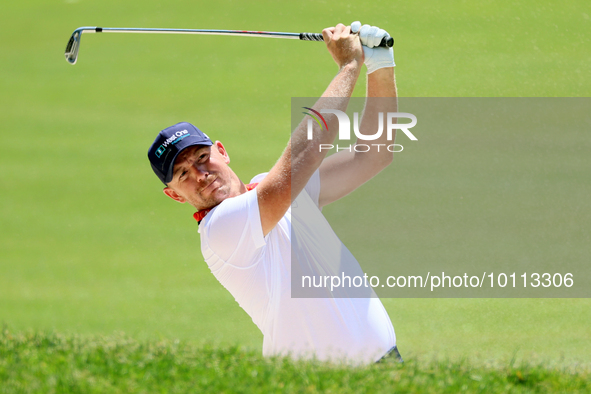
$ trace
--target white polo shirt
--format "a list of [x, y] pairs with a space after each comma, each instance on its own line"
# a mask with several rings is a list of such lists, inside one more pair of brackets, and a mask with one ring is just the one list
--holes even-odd
[[[292, 298], [291, 289], [292, 263], [295, 271], [321, 275], [330, 274], [339, 275], [339, 267], [353, 267], [352, 272], [362, 272], [359, 264], [338, 238], [318, 208], [320, 185], [319, 171], [316, 171], [302, 192], [273, 230], [263, 238], [256, 189], [236, 197], [227, 199], [208, 213], [199, 226], [202, 253], [213, 274], [249, 315], [264, 335], [263, 356], [288, 355], [297, 358], [316, 358], [322, 360], [335, 360], [353, 363], [368, 363], [376, 361], [396, 344], [394, 329], [386, 310], [370, 288], [364, 298]], [[267, 174], [259, 174], [251, 182], [260, 182]]]

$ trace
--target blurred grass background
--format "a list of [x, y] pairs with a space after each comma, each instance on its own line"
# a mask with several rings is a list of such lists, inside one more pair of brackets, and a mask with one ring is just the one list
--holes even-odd
[[[136, 338], [164, 337], [244, 345], [259, 349], [263, 339], [253, 323], [209, 272], [200, 255], [198, 232], [189, 207], [174, 204], [164, 196], [145, 156], [156, 131], [185, 119], [226, 144], [232, 159], [231, 166], [243, 180], [270, 168], [285, 145], [290, 132], [290, 97], [319, 96], [337, 70], [322, 43], [236, 37], [145, 35], [83, 35], [78, 64], [70, 67], [62, 55], [72, 30], [80, 26], [209, 28], [305, 32], [319, 32], [325, 27], [357, 20], [386, 28], [395, 38], [396, 72], [400, 97], [589, 97], [591, 4], [584, 1], [381, 2], [364, 3], [240, 1], [196, 2], [116, 1], [28, 1], [4, 3], [0, 19], [0, 118], [2, 143], [0, 147], [0, 321], [15, 329], [53, 329], [80, 334], [122, 331]], [[591, 319], [588, 299], [385, 299], [385, 304], [395, 325], [401, 351], [407, 355], [487, 358], [534, 357], [567, 362], [590, 362]], [[403, 175], [409, 188], [427, 174], [417, 171]], [[354, 95], [363, 96], [365, 81], [361, 78]], [[449, 179], [460, 175], [433, 168]]]

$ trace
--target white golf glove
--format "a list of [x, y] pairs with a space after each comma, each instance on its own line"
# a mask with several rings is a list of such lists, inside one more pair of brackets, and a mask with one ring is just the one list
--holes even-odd
[[365, 25], [362, 26], [359, 21], [356, 21], [351, 24], [351, 31], [354, 33], [358, 33], [363, 47], [365, 60], [364, 62], [367, 68], [367, 75], [381, 68], [390, 67], [395, 67], [393, 48], [387, 48], [379, 47], [382, 38], [389, 35], [386, 31], [375, 26]]

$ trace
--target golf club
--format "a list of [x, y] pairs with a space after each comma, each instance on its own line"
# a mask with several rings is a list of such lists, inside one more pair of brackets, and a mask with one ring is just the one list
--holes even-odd
[[[247, 36], [296, 39], [307, 41], [323, 41], [323, 34], [315, 33], [297, 33], [275, 32], [252, 31], [230, 30], [189, 29], [153, 28], [113, 28], [91, 27], [79, 27], [73, 33], [67, 45], [65, 53], [66, 60], [73, 65], [76, 63], [80, 46], [81, 36], [83, 32], [90, 33], [150, 33], [185, 34], [225, 35], [236, 36]], [[394, 42], [393, 38], [388, 36], [383, 38], [380, 44], [381, 47], [392, 47]]]

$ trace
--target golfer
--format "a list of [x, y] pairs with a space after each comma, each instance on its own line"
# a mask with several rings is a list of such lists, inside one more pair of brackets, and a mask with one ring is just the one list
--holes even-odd
[[[325, 158], [326, 150], [317, 149], [321, 144], [332, 144], [338, 132], [338, 116], [325, 114], [326, 128], [314, 123], [313, 137], [308, 139], [307, 116], [294, 131], [286, 148], [269, 172], [255, 176], [248, 185], [242, 182], [229, 166], [230, 156], [220, 141], [214, 141], [190, 123], [180, 123], [161, 131], [147, 153], [154, 172], [165, 185], [164, 194], [178, 202], [191, 204], [198, 211], [193, 215], [198, 222], [203, 256], [211, 271], [248, 314], [264, 335], [263, 354], [370, 364], [390, 355], [399, 358], [393, 326], [381, 302], [369, 288], [364, 298], [330, 296], [331, 288], [324, 289], [329, 296], [312, 298], [292, 298], [292, 272], [323, 273], [334, 272], [334, 267], [352, 267], [353, 271], [361, 272], [359, 265], [337, 237], [322, 215], [320, 208], [345, 196], [377, 174], [392, 161], [392, 153], [385, 149], [360, 153], [344, 150]], [[367, 68], [367, 103], [359, 127], [367, 135], [378, 128], [378, 114], [396, 110], [393, 50], [377, 46], [387, 32], [379, 28], [354, 22], [351, 26], [338, 25], [323, 30], [324, 42], [340, 69], [312, 110], [318, 112], [324, 109], [345, 111], [364, 62]], [[388, 144], [385, 132], [373, 144]], [[359, 207], [359, 211], [352, 214], [351, 221], [367, 207]]]

